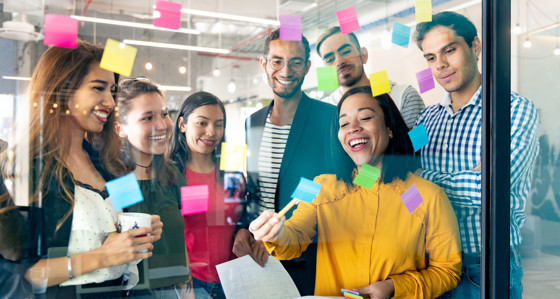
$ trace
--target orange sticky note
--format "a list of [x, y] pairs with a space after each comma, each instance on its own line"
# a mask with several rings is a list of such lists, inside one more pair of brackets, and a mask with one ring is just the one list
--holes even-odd
[[431, 0], [415, 0], [415, 10], [416, 22], [431, 22], [432, 20], [432, 4]]
[[246, 155], [246, 144], [235, 144], [223, 142], [221, 146], [220, 170], [227, 171], [245, 171]]
[[133, 47], [109, 38], [106, 43], [103, 55], [100, 63], [100, 67], [107, 70], [127, 76], [130, 76], [137, 52], [137, 49]]
[[385, 93], [389, 93], [391, 90], [389, 81], [386, 70], [383, 70], [369, 75], [370, 83], [372, 91], [372, 94], [374, 97]]

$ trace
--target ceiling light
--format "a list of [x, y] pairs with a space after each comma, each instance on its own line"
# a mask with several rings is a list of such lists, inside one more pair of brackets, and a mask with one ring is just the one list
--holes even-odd
[[26, 81], [30, 81], [31, 79], [30, 77], [26, 77], [12, 76], [2, 76], [2, 79], [9, 80]]
[[217, 67], [212, 71], [213, 75], [213, 76], [217, 77], [220, 76], [221, 72], [219, 68]]
[[147, 70], [151, 70], [153, 67], [153, 65], [149, 62], [148, 61], [145, 65], [145, 69]]
[[381, 38], [381, 45], [383, 49], [390, 49], [392, 45], [392, 41], [391, 43], [392, 38], [391, 33], [387, 27], [385, 27], [382, 33]]
[[523, 45], [525, 48], [529, 48], [532, 47], [532, 43], [529, 39], [528, 37], [525, 42], [524, 41]]
[[203, 16], [221, 19], [225, 19], [245, 22], [262, 24], [272, 26], [279, 26], [280, 22], [276, 20], [249, 17], [222, 13], [213, 12], [183, 8], [182, 8], [180, 13]]
[[560, 56], [560, 47], [556, 47], [553, 52], [554, 55], [559, 56]]
[[176, 30], [161, 27], [157, 27], [152, 24], [141, 23], [122, 21], [107, 19], [89, 17], [73, 15], [70, 17], [80, 21], [98, 23], [104, 24], [121, 26], [128, 27], [140, 28], [156, 30], [164, 31], [177, 32], [188, 34], [200, 34], [200, 31], [194, 29], [180, 28]]
[[171, 91], [184, 91], [188, 92], [192, 90], [192, 88], [187, 86], [174, 86], [158, 85], [158, 87], [160, 90]]
[[236, 85], [233, 79], [231, 79], [227, 86], [227, 88], [228, 92], [233, 94], [234, 92], [235, 94], [236, 86]]
[[179, 67], [179, 71], [181, 74], [185, 74], [187, 70], [185, 66], [181, 66]]
[[512, 32], [513, 34], [518, 35], [520, 34], [522, 30], [519, 24], [518, 22], [514, 28], [512, 28]]
[[171, 49], [186, 50], [190, 51], [205, 52], [225, 54], [231, 53], [228, 49], [213, 48], [193, 46], [187, 45], [171, 44], [167, 43], [151, 42], [146, 41], [132, 40], [124, 39], [123, 43], [132, 45], [145, 46], [164, 48]]

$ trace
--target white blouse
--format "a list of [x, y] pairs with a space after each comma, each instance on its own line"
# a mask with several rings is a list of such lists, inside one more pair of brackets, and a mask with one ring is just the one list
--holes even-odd
[[[116, 231], [116, 227], [118, 214], [122, 213], [122, 210], [115, 210], [109, 197], [105, 199], [98, 193], [75, 184], [73, 218], [68, 249], [68, 256], [92, 250], [102, 246], [109, 233]], [[99, 283], [110, 280], [116, 279], [124, 275], [127, 282], [126, 289], [133, 288], [138, 282], [138, 276], [137, 261], [123, 265], [115, 266], [96, 270], [92, 272], [76, 277], [61, 284], [61, 286], [78, 285], [92, 283]]]

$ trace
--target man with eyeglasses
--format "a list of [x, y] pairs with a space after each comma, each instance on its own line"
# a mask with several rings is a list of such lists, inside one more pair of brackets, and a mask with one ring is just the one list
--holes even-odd
[[[336, 106], [345, 92], [355, 87], [364, 86], [369, 86], [370, 82], [366, 74], [363, 65], [368, 61], [368, 53], [366, 47], [361, 47], [355, 33], [342, 34], [339, 26], [334, 26], [324, 31], [318, 38], [316, 49], [318, 54], [325, 65], [336, 67], [339, 86], [331, 95], [322, 99], [322, 101]], [[390, 80], [391, 91], [389, 94], [399, 109], [406, 124], [409, 129], [413, 128], [416, 120], [419, 114], [425, 107], [423, 100], [415, 89], [409, 85], [400, 85]]]
[[[246, 121], [246, 134], [248, 147], [247, 188], [249, 200], [257, 203], [255, 217], [268, 208], [277, 212], [291, 201], [291, 195], [302, 177], [312, 180], [316, 176], [326, 173], [333, 173], [333, 160], [331, 156], [332, 136], [331, 129], [339, 123], [335, 121], [337, 115], [336, 107], [310, 98], [300, 89], [311, 64], [309, 60], [310, 50], [308, 40], [302, 35], [302, 42], [281, 40], [278, 30], [272, 32], [265, 42], [264, 55], [259, 61], [267, 76], [267, 80], [273, 92], [273, 100], [269, 105], [251, 115]], [[301, 258], [283, 262], [284, 266], [290, 274], [302, 296], [314, 294], [315, 272], [316, 244], [311, 244]], [[238, 256], [249, 254], [263, 267], [269, 255], [262, 242], [255, 241], [249, 230], [243, 228], [237, 232], [233, 251]], [[285, 217], [289, 219], [293, 211], [289, 211]]]

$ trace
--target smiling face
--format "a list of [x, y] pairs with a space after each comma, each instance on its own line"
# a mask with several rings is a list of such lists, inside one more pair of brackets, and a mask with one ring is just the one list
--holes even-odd
[[[261, 58], [260, 62], [262, 67], [266, 72], [268, 84], [272, 88], [275, 95], [281, 98], [288, 99], [296, 95], [301, 89], [305, 76], [309, 70], [311, 62], [305, 60], [305, 50], [302, 42], [290, 41], [286, 41], [277, 39], [270, 42], [269, 47], [269, 52], [266, 58]], [[279, 70], [272, 69], [271, 62], [283, 60], [284, 66]], [[302, 70], [298, 70], [297, 66], [303, 64]]]
[[119, 125], [119, 136], [122, 138], [127, 138], [132, 146], [134, 152], [149, 155], [160, 155], [165, 153], [170, 135], [172, 125], [164, 99], [157, 92], [143, 93], [129, 101], [133, 101], [131, 107], [126, 116], [120, 115], [124, 121]]
[[478, 83], [477, 76], [480, 76], [477, 65], [477, 58], [481, 50], [480, 40], [476, 36], [471, 47], [467, 44], [463, 37], [457, 35], [453, 29], [443, 26], [436, 26], [423, 37], [422, 46], [424, 55], [431, 69], [434, 76], [440, 85], [449, 93], [460, 92], [478, 87]]
[[112, 94], [116, 91], [116, 86], [113, 72], [99, 68], [99, 63], [92, 63], [89, 68], [89, 72], [84, 78], [81, 84], [70, 98], [68, 104], [71, 116], [75, 126], [86, 132], [101, 132], [110, 114], [116, 105]]
[[386, 126], [383, 112], [377, 101], [373, 99], [371, 95], [363, 93], [357, 93], [346, 98], [341, 106], [339, 116], [339, 127], [338, 138], [345, 151], [359, 168], [364, 163], [370, 163], [374, 166], [380, 168], [381, 164], [381, 157], [385, 152], [393, 135], [390, 129]]
[[367, 61], [368, 56], [365, 48], [359, 50], [356, 44], [351, 41], [348, 35], [337, 33], [324, 40], [320, 47], [319, 52], [322, 59], [325, 65], [335, 65], [337, 70], [338, 81], [341, 86], [348, 87], [354, 86], [365, 75], [363, 66]]
[[219, 105], [205, 105], [194, 109], [191, 114], [188, 115], [186, 121], [181, 117], [179, 121], [180, 125], [179, 128], [185, 135], [190, 154], [211, 155], [215, 148], [218, 146], [222, 139], [224, 134], [224, 115]]

